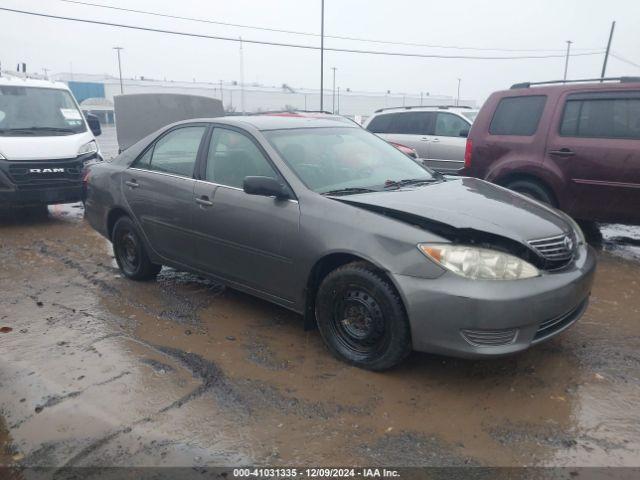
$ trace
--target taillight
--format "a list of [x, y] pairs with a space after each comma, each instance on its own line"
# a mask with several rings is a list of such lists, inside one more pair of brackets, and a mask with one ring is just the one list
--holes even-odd
[[464, 157], [464, 167], [466, 168], [470, 168], [471, 166], [472, 154], [473, 143], [471, 139], [467, 139]]

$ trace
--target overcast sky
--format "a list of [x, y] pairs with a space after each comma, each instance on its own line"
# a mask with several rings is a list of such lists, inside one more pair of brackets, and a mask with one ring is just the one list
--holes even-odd
[[[325, 34], [381, 40], [483, 48], [549, 49], [545, 52], [512, 52], [431, 48], [326, 39], [325, 46], [400, 52], [504, 56], [530, 54], [563, 54], [568, 39], [573, 41], [572, 49], [578, 53], [589, 49], [604, 50], [612, 19], [617, 21], [612, 51], [640, 65], [640, 0], [500, 0], [482, 1], [460, 0], [325, 0]], [[233, 42], [181, 37], [33, 17], [0, 11], [0, 59], [3, 68], [15, 68], [16, 62], [27, 62], [29, 70], [62, 72], [89, 73], [118, 74], [114, 46], [123, 46], [123, 73], [125, 77], [142, 76], [162, 79], [206, 81], [240, 80], [239, 44]], [[462, 78], [462, 97], [483, 101], [488, 94], [516, 82], [562, 78], [565, 58], [514, 60], [477, 60], [408, 58], [325, 52], [325, 89], [331, 86], [331, 67], [337, 67], [337, 84], [343, 89], [456, 95], [457, 77]], [[95, 3], [226, 22], [315, 33], [320, 32], [320, 0], [86, 0]], [[0, 7], [188, 32], [311, 45], [319, 45], [319, 38], [163, 18], [66, 3], [59, 0], [0, 0]], [[295, 87], [319, 88], [319, 51], [246, 44], [244, 48], [245, 81], [273, 85], [289, 84]], [[569, 79], [600, 76], [603, 54], [570, 58]], [[611, 58], [607, 76], [640, 75], [640, 68]]]

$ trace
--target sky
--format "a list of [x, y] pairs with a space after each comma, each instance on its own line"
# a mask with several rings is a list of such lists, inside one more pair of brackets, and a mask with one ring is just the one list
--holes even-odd
[[[493, 0], [489, 1], [377, 0], [325, 0], [325, 34], [398, 42], [494, 49], [545, 50], [541, 51], [508, 51], [437, 48], [326, 38], [325, 47], [426, 54], [483, 56], [558, 55], [562, 58], [505, 60], [421, 58], [325, 52], [325, 89], [332, 86], [332, 67], [336, 67], [336, 85], [356, 91], [411, 93], [427, 92], [455, 96], [459, 77], [461, 81], [461, 97], [481, 102], [492, 92], [522, 81], [537, 81], [563, 78], [566, 42], [572, 40], [572, 50], [577, 53], [605, 50], [612, 20], [617, 21], [612, 46], [612, 52], [638, 65], [638, 67], [610, 57], [606, 76], [640, 75], [640, 1], [634, 0]], [[240, 50], [237, 42], [182, 37], [35, 17], [0, 11], [0, 60], [3, 69], [13, 69], [18, 62], [26, 62], [30, 71], [57, 73], [61, 72], [118, 74], [118, 67], [113, 46], [122, 46], [123, 76], [212, 82], [240, 80]], [[320, 34], [320, 0], [85, 0], [92, 3], [223, 22]], [[68, 3], [60, 0], [0, 0], [0, 7], [200, 34], [320, 46], [320, 37], [289, 34], [158, 17]], [[272, 85], [286, 84], [299, 88], [320, 88], [320, 51], [250, 44], [244, 42], [243, 49], [245, 82]], [[591, 78], [600, 76], [604, 54], [571, 57], [567, 78]]]

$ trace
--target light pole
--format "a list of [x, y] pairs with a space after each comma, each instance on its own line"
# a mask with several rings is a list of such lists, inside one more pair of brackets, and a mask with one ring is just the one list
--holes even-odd
[[245, 113], [244, 92], [244, 69], [243, 50], [243, 46], [242, 39], [243, 38], [239, 37], [240, 43], [240, 83], [241, 101], [240, 99], [241, 107], [241, 111], [243, 115]]
[[456, 102], [456, 106], [459, 106], [460, 96], [460, 90], [461, 78], [457, 78], [458, 82], [457, 93]]
[[335, 105], [336, 97], [336, 72], [337, 68], [336, 67], [332, 67], [333, 73], [333, 78], [332, 99], [332, 113], [334, 113], [335, 115], [336, 103]]
[[604, 61], [601, 74], [601, 79], [605, 78], [607, 63], [609, 55], [616, 22], [614, 20], [612, 23], [609, 37], [605, 54]]
[[113, 49], [117, 51], [117, 55], [119, 72], [119, 78], [121, 94], [123, 94], [123, 84], [122, 75], [121, 62], [121, 58], [120, 51], [123, 50], [123, 47], [113, 47]]
[[570, 55], [570, 50], [572, 42], [573, 43], [570, 39], [566, 41], [567, 45], [566, 55], [565, 64], [564, 75], [563, 79], [566, 80], [567, 78], [568, 67]]
[[324, 0], [321, 0], [321, 44], [320, 75], [320, 111], [324, 110], [323, 109], [323, 79], [324, 57]]

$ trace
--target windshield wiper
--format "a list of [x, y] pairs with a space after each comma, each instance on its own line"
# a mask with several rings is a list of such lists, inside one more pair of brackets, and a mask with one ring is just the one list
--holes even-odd
[[439, 180], [435, 178], [424, 178], [422, 179], [404, 179], [396, 181], [392, 180], [387, 180], [385, 183], [384, 188], [399, 188], [403, 186], [412, 185], [416, 185], [433, 183]]
[[62, 127], [39, 127], [35, 126], [33, 127], [26, 127], [6, 129], [2, 130], [4, 132], [21, 132], [19, 133], [28, 132], [47, 132], [70, 133], [75, 133], [75, 131], [71, 129]]
[[362, 193], [368, 193], [375, 192], [378, 191], [370, 188], [360, 187], [348, 187], [340, 189], [332, 190], [320, 193], [323, 195], [346, 195]]

